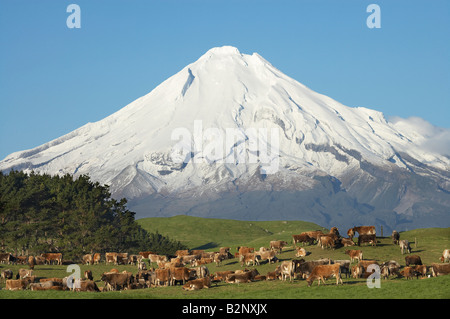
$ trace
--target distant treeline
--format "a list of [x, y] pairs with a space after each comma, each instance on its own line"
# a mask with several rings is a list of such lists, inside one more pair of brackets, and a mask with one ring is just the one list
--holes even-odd
[[89, 177], [84, 175], [75, 179], [70, 175], [58, 176], [42, 175], [34, 173], [27, 174], [20, 171], [12, 171], [7, 174], [0, 173], [0, 249], [5, 252], [32, 255], [48, 252], [62, 252], [64, 259], [76, 259], [87, 253], [98, 252], [122, 252], [137, 253], [141, 251], [152, 251], [159, 254], [173, 254], [177, 249], [188, 249], [179, 242], [171, 240], [157, 233], [149, 233], [136, 223], [135, 214], [126, 208], [126, 199], [117, 200], [110, 197], [109, 187], [92, 182]]

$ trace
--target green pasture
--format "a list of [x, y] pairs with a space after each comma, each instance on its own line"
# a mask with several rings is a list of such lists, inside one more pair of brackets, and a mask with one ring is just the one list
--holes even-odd
[[[381, 288], [369, 288], [365, 279], [344, 278], [343, 285], [336, 286], [335, 278], [328, 279], [326, 284], [318, 286], [316, 281], [309, 288], [304, 279], [296, 279], [292, 282], [272, 281], [262, 281], [245, 284], [236, 284], [218, 283], [210, 288], [197, 291], [184, 291], [180, 284], [170, 287], [161, 287], [103, 293], [59, 291], [4, 291], [4, 282], [0, 283], [0, 299], [14, 298], [91, 299], [117, 299], [291, 299], [320, 298], [335, 299], [446, 299], [450, 299], [450, 276], [408, 280], [404, 278], [392, 278], [381, 281]], [[218, 251], [220, 247], [230, 247], [233, 254], [238, 246], [254, 247], [257, 251], [260, 247], [269, 247], [270, 240], [285, 240], [289, 245], [277, 256], [280, 261], [296, 258], [291, 236], [309, 230], [325, 229], [315, 224], [298, 221], [282, 221], [256, 222], [198, 218], [185, 216], [177, 216], [169, 218], [152, 218], [137, 220], [143, 227], [152, 232], [157, 231], [161, 234], [180, 241], [191, 249], [205, 249], [205, 251]], [[450, 247], [450, 228], [430, 228], [413, 230], [400, 233], [401, 239], [408, 239], [412, 244], [412, 253], [420, 256], [424, 264], [438, 263], [443, 250]], [[399, 247], [393, 244], [389, 237], [379, 238], [377, 246], [347, 247], [331, 250], [305, 244], [304, 248], [312, 254], [302, 258], [309, 261], [322, 258], [341, 259], [349, 259], [345, 253], [346, 249], [363, 249], [364, 259], [372, 259], [382, 262], [395, 259], [404, 267], [406, 254], [402, 255]], [[137, 266], [127, 265], [107, 265], [103, 262], [99, 265], [80, 265], [82, 273], [88, 268], [92, 271], [98, 287], [103, 287], [100, 277], [102, 273], [108, 271], [112, 268], [137, 272]], [[47, 265], [37, 265], [35, 269], [35, 275], [42, 278], [68, 276], [67, 266]], [[209, 272], [243, 269], [237, 259], [224, 260], [223, 265], [207, 264]], [[264, 260], [257, 268], [261, 275], [274, 270], [278, 263], [269, 264]], [[27, 268], [27, 265], [9, 265], [1, 264], [0, 269], [11, 268], [15, 275], [20, 268]], [[344, 235], [347, 230], [340, 230]], [[155, 263], [149, 266], [157, 267]]]

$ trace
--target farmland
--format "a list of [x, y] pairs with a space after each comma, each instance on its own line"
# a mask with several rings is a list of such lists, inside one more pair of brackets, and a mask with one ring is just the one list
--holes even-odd
[[[283, 299], [324, 298], [352, 299], [356, 298], [393, 299], [399, 298], [404, 299], [450, 299], [450, 276], [446, 276], [409, 280], [392, 277], [386, 280], [381, 279], [381, 288], [367, 288], [366, 279], [347, 278], [343, 276], [343, 285], [336, 286], [334, 278], [327, 280], [326, 284], [318, 286], [316, 281], [311, 287], [307, 287], [306, 281], [298, 278], [292, 282], [274, 281], [257, 281], [246, 284], [213, 283], [212, 288], [195, 291], [184, 291], [179, 284], [175, 286], [95, 293], [89, 292], [47, 291], [0, 291], [0, 299], [15, 298], [41, 298], [64, 299], [72, 298], [101, 299], [264, 299]], [[136, 221], [146, 230], [159, 233], [172, 239], [179, 241], [191, 249], [203, 249], [207, 251], [218, 251], [220, 247], [229, 246], [233, 255], [237, 246], [262, 247], [269, 247], [270, 240], [285, 240], [289, 245], [277, 256], [280, 261], [295, 259], [295, 250], [292, 244], [292, 235], [311, 230], [326, 230], [317, 225], [300, 221], [281, 221], [257, 222], [199, 218], [186, 216], [176, 216], [169, 218], [149, 218]], [[400, 233], [400, 239], [408, 239], [412, 244], [412, 253], [420, 256], [424, 264], [438, 263], [443, 250], [450, 247], [450, 228], [430, 228], [413, 230]], [[364, 259], [374, 259], [380, 262], [395, 260], [399, 262], [401, 266], [405, 266], [405, 260], [398, 246], [394, 245], [389, 237], [378, 238], [377, 246], [350, 247], [363, 250]], [[323, 258], [340, 259], [350, 259], [344, 252], [349, 247], [343, 247], [336, 249], [322, 249], [315, 245], [303, 247], [311, 254], [303, 258], [307, 261]], [[107, 265], [103, 262], [99, 265], [80, 265], [82, 271], [90, 269], [98, 286], [103, 288], [103, 283], [100, 279], [101, 274], [113, 268], [137, 273], [137, 267], [132, 265]], [[34, 274], [41, 278], [69, 276], [66, 265], [36, 265]], [[219, 266], [213, 263], [206, 265], [212, 274], [217, 271], [243, 269], [237, 258], [226, 260]], [[263, 275], [274, 270], [278, 263], [269, 264], [265, 261], [255, 268]], [[27, 268], [27, 265], [9, 265], [1, 264], [0, 269], [10, 268], [16, 274], [19, 268]], [[340, 230], [341, 235], [346, 235], [346, 230]], [[4, 289], [3, 281], [0, 285]]]

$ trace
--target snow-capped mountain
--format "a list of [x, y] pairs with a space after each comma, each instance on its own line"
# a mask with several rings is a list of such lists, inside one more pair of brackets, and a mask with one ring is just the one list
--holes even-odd
[[430, 141], [429, 130], [423, 128], [423, 122], [398, 119], [390, 123], [380, 112], [362, 107], [349, 107], [316, 92], [284, 74], [255, 52], [251, 55], [241, 53], [234, 47], [226, 46], [212, 49], [158, 86], [154, 90], [101, 121], [90, 123], [68, 134], [33, 149], [14, 153], [0, 162], [0, 170], [6, 172], [12, 169], [53, 174], [89, 174], [93, 180], [109, 185], [113, 196], [129, 198], [131, 209], [137, 212], [139, 217], [183, 214], [240, 219], [295, 219], [316, 221], [324, 226], [337, 225], [347, 226], [353, 223], [376, 223], [387, 227], [450, 226], [450, 155], [426, 147]]

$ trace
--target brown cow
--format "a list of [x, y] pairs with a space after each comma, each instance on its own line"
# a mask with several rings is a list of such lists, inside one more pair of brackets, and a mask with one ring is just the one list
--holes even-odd
[[396, 275], [399, 276], [400, 274], [400, 264], [397, 262], [393, 260], [389, 260], [391, 261], [386, 262], [381, 265], [381, 276], [385, 279], [386, 279], [390, 276]]
[[376, 246], [377, 242], [376, 235], [374, 234], [360, 234], [358, 238], [358, 246], [361, 246], [362, 243], [369, 243], [373, 246]]
[[407, 280], [413, 277], [414, 275], [417, 279], [420, 274], [412, 267], [406, 267], [400, 272], [401, 276], [406, 277]]
[[88, 265], [92, 265], [93, 263], [93, 255], [91, 254], [87, 254], [82, 257], [83, 261], [84, 264]]
[[129, 285], [133, 282], [134, 278], [132, 274], [130, 273], [103, 273], [100, 280], [105, 282], [105, 287], [107, 287], [107, 290], [118, 290], [128, 288]]
[[442, 264], [432, 263], [431, 268], [431, 272], [433, 277], [441, 276], [450, 274], [450, 264]]
[[352, 274], [353, 278], [366, 278], [370, 276], [373, 272], [374, 271], [370, 272], [368, 271], [368, 267], [372, 265], [377, 265], [379, 266], [378, 262], [374, 260], [361, 260], [357, 265], [352, 267]]
[[95, 264], [99, 264], [101, 260], [101, 254], [99, 253], [94, 253], [93, 258], [93, 263]]
[[176, 285], [176, 281], [182, 281], [183, 285], [189, 280], [190, 276], [190, 272], [188, 268], [184, 267], [171, 267], [170, 270], [170, 285], [174, 286]]
[[162, 285], [166, 286], [170, 285], [170, 269], [155, 269], [155, 283], [157, 286], [161, 286]]
[[298, 248], [297, 246], [295, 257], [304, 257], [310, 254], [312, 253], [308, 252], [303, 248]]
[[25, 279], [19, 279], [13, 280], [15, 279], [10, 279], [6, 280], [6, 284], [5, 289], [8, 290], [22, 290], [26, 289], [28, 285], [32, 282], [29, 278]]
[[304, 233], [302, 233], [298, 235], [292, 235], [293, 239], [293, 243], [295, 247], [297, 243], [302, 243], [302, 245], [303, 247], [305, 243], [308, 243], [310, 245], [314, 243], [315, 239]]
[[423, 277], [421, 278], [425, 278], [427, 274], [428, 268], [426, 265], [415, 265], [417, 266], [413, 269]]
[[81, 280], [80, 283], [79, 287], [75, 288], [75, 291], [90, 292], [98, 292], [100, 291], [98, 287], [94, 281], [90, 280]]
[[246, 253], [248, 254], [241, 255], [240, 257], [240, 261], [242, 268], [244, 265], [248, 265], [250, 263], [252, 263], [254, 267], [255, 266], [255, 262], [258, 266], [260, 264], [256, 253]]
[[144, 252], [139, 252], [139, 256], [140, 254], [144, 259], [148, 259], [148, 257], [150, 254], [154, 254], [154, 253], [150, 251], [146, 251]]
[[361, 261], [363, 258], [363, 254], [361, 250], [345, 250], [345, 254], [349, 255], [352, 263], [354, 259], [358, 259], [356, 260]]
[[317, 280], [318, 278], [318, 285], [320, 285], [320, 281], [321, 279], [325, 285], [325, 279], [335, 276], [336, 278], [336, 284], [338, 285], [339, 283], [343, 284], [340, 274], [340, 264], [333, 264], [331, 265], [319, 265], [315, 267], [314, 268], [309, 276], [306, 280], [308, 284], [308, 287], [310, 287], [316, 278]]
[[56, 282], [49, 280], [45, 281], [42, 281], [38, 283], [30, 283], [28, 287], [29, 289], [33, 291], [36, 290], [63, 290], [67, 289], [62, 285], [62, 282]]
[[29, 270], [21, 268], [18, 272], [16, 276], [16, 279], [24, 279], [26, 277], [32, 277], [33, 273], [33, 270]]
[[288, 275], [291, 283], [295, 274], [295, 265], [293, 261], [292, 260], [290, 261], [283, 261], [280, 266], [281, 278], [284, 281], [286, 281]]
[[28, 264], [31, 270], [33, 270], [36, 264], [36, 260], [34, 256], [29, 256], [28, 259]]
[[270, 249], [273, 250], [274, 250], [280, 253], [282, 252], [283, 247], [287, 245], [288, 243], [285, 241], [279, 240], [275, 240], [277, 241], [270, 241]]
[[1, 271], [1, 279], [6, 282], [7, 279], [12, 279], [13, 277], [13, 271], [10, 269], [6, 269]]
[[227, 276], [225, 281], [228, 283], [247, 283], [253, 281], [255, 276], [259, 275], [259, 271], [258, 273], [257, 269], [253, 269], [253, 270], [238, 274], [234, 273]]
[[322, 231], [318, 230], [319, 231], [310, 231], [304, 232], [301, 234], [305, 234], [312, 238], [314, 238], [317, 242], [319, 239], [319, 237], [325, 235]]
[[9, 264], [14, 263], [15, 258], [11, 255], [13, 254], [7, 253], [0, 253], [0, 263], [5, 263]]
[[348, 238], [341, 238], [341, 244], [345, 247], [351, 246], [355, 246], [356, 245], [354, 241], [352, 239]]
[[321, 236], [319, 239], [319, 243], [322, 249], [326, 248], [330, 248], [332, 249], [336, 248], [336, 239], [333, 237], [335, 236]]
[[45, 258], [45, 262], [49, 264], [51, 264], [54, 262], [56, 262], [57, 265], [62, 265], [62, 254], [60, 253], [44, 253], [40, 255]]
[[236, 272], [231, 270], [230, 271], [226, 271], [216, 272], [215, 271], [214, 280], [219, 281], [225, 281], [226, 277], [231, 274], [233, 274]]
[[326, 258], [317, 260], [309, 261], [304, 261], [303, 259], [294, 261], [295, 265], [295, 272], [299, 274], [302, 278], [304, 278], [310, 275], [312, 271], [316, 266], [321, 265], [331, 264], [331, 263], [330, 259]]
[[200, 279], [196, 279], [188, 281], [183, 287], [184, 290], [192, 291], [193, 290], [199, 290], [205, 288], [210, 288], [211, 286], [211, 278], [208, 276]]
[[268, 260], [268, 263], [275, 262], [273, 261], [278, 260], [276, 256], [276, 252], [274, 251], [263, 251], [260, 249], [261, 250], [255, 253], [255, 254], [260, 257], [262, 261], [264, 260]]
[[415, 265], [422, 265], [422, 262], [420, 256], [416, 255], [410, 255], [405, 257], [406, 266]]
[[446, 262], [450, 261], [450, 249], [445, 249], [443, 252], [441, 258], [440, 256], [440, 261], [442, 262]]
[[376, 231], [375, 226], [357, 226], [359, 227], [354, 227], [349, 229], [347, 232], [348, 237], [352, 239], [357, 231], [359, 235], [376, 235]]
[[395, 230], [394, 229], [391, 235], [391, 238], [394, 244], [397, 245], [399, 244], [399, 240], [400, 236], [399, 232]]

